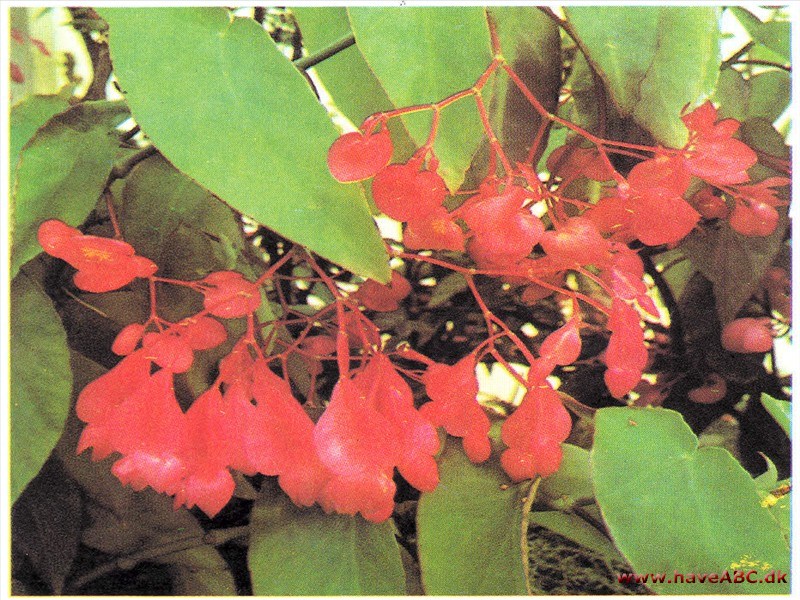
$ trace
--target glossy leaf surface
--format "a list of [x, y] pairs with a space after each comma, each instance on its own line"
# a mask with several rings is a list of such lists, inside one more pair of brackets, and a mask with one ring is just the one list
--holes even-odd
[[530, 507], [529, 494], [535, 493], [529, 481], [514, 486], [495, 460], [480, 465], [472, 464], [463, 452], [460, 444], [450, 437], [439, 462], [441, 481], [436, 490], [421, 495], [417, 516], [418, 547], [423, 586], [428, 595], [524, 595], [529, 593], [526, 577], [527, 569], [527, 515]]
[[[789, 570], [787, 547], [778, 525], [766, 507], [761, 506], [759, 496], [752, 478], [726, 450], [714, 447], [697, 448], [697, 439], [678, 412], [661, 409], [605, 408], [597, 411], [595, 441], [591, 456], [596, 498], [615, 543], [638, 573], [718, 573], [743, 567], [755, 569], [762, 578], [773, 569]], [[748, 584], [746, 591], [735, 583], [706, 583], [688, 584], [649, 584], [654, 591], [668, 593], [788, 593], [788, 584]]]
[[[285, 236], [362, 275], [384, 280], [388, 273], [385, 252], [365, 202], [356, 187], [339, 185], [329, 174], [325, 160], [327, 149], [339, 135], [301, 73], [285, 58], [262, 28], [250, 19], [234, 18], [223, 8], [170, 8], [148, 9], [113, 8], [100, 11], [110, 24], [112, 60], [128, 103], [138, 123], [172, 164], [241, 212], [247, 214]], [[164, 69], [163, 56], [170, 56], [170, 69]]]
[[260, 595], [402, 595], [405, 591], [405, 580], [400, 553], [390, 520], [379, 524], [370, 523], [359, 517], [323, 513], [318, 507], [303, 509], [297, 507], [283, 494], [274, 489], [271, 493], [264, 493], [256, 503], [251, 521], [250, 547], [248, 559], [254, 594]]

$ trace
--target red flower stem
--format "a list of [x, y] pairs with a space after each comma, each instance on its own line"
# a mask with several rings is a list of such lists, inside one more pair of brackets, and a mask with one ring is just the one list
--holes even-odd
[[491, 353], [497, 361], [514, 377], [521, 386], [527, 389], [528, 385], [526, 379], [515, 369], [512, 366], [500, 353], [495, 351]]
[[437, 102], [433, 103], [414, 105], [380, 113], [371, 116], [367, 120], [380, 120], [385, 121], [389, 119], [404, 115], [427, 110], [440, 110], [462, 99], [475, 94], [483, 88], [493, 72], [500, 66], [501, 62], [496, 59], [488, 67], [473, 86], [469, 88], [455, 93]]
[[272, 265], [268, 269], [265, 273], [260, 276], [254, 283], [254, 284], [258, 286], [263, 284], [266, 280], [273, 276], [276, 271], [293, 257], [295, 252], [295, 248], [293, 248]]
[[180, 286], [188, 287], [199, 290], [203, 287], [196, 282], [179, 280], [175, 279], [156, 276], [151, 277], [155, 282], [164, 283]]
[[583, 267], [579, 266], [574, 269], [574, 270], [579, 273], [591, 280], [599, 286], [612, 298], [616, 296], [614, 292], [602, 279]]
[[[604, 145], [611, 146], [617, 146], [633, 150], [637, 150], [650, 153], [656, 152], [659, 148], [657, 147], [636, 144], [613, 140], [604, 140]], [[670, 152], [679, 152], [679, 150], [668, 148], [660, 148]], [[613, 149], [609, 148], [609, 150], [614, 151]]]
[[[486, 321], [489, 334], [494, 337], [493, 324], [497, 325], [518, 349], [530, 364], [536, 359], [516, 334], [506, 325], [504, 321], [495, 315], [487, 306], [476, 286], [472, 275], [468, 275], [464, 277]], [[493, 340], [490, 345], [493, 347]]]
[[152, 276], [148, 278], [149, 295], [150, 303], [150, 315], [149, 320], [154, 321], [159, 329], [161, 331], [161, 327], [159, 322], [160, 320], [157, 314], [157, 301], [155, 284], [156, 278]]
[[112, 226], [115, 232], [115, 238], [119, 239], [123, 239], [121, 230], [113, 203], [111, 194], [106, 192], [105, 195], [106, 204]]
[[440, 118], [440, 113], [441, 109], [435, 106], [432, 108], [433, 112], [429, 135], [425, 143], [414, 155], [418, 154], [422, 157], [430, 151], [433, 145], [438, 129]]
[[558, 202], [562, 202], [571, 204], [578, 207], [589, 208], [595, 206], [591, 203], [571, 198], [559, 196], [553, 196]]
[[549, 123], [548, 119], [542, 119], [540, 126], [528, 152], [525, 162], [527, 164], [531, 164], [534, 168], [537, 166], [532, 164], [535, 157], [545, 133], [546, 133]]
[[490, 122], [486, 108], [479, 90], [476, 90], [474, 96], [478, 112], [491, 147], [503, 166], [504, 171], [506, 176], [511, 176], [513, 173], [513, 169], [499, 141], [494, 132]]
[[[307, 260], [310, 267], [322, 278], [323, 282], [335, 298], [335, 304], [339, 326], [336, 339], [337, 355], [337, 363], [339, 370], [340, 378], [346, 379], [349, 378], [350, 368], [350, 362], [349, 335], [344, 327], [345, 319], [345, 305], [347, 304], [356, 314], [361, 315], [357, 307], [353, 310], [352, 305], [352, 301], [342, 295], [336, 284], [318, 264], [310, 253], [307, 253]], [[362, 342], [366, 342], [365, 337]]]
[[404, 358], [422, 363], [429, 367], [436, 362], [414, 349], [406, 342], [401, 342], [396, 349], [396, 353]]
[[490, 41], [492, 52], [495, 58], [498, 59], [502, 58], [502, 51], [495, 21], [492, 15], [486, 10], [485, 14], [490, 37]]

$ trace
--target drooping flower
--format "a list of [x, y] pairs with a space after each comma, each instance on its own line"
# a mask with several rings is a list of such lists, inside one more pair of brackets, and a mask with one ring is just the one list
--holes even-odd
[[413, 217], [408, 222], [403, 234], [403, 244], [410, 249], [418, 249], [464, 251], [465, 241], [464, 233], [459, 225], [453, 220], [453, 216], [442, 206], [438, 206], [425, 216], [420, 218]]
[[511, 416], [506, 419], [501, 428], [501, 438], [508, 447], [501, 456], [501, 464], [510, 477], [515, 481], [520, 481], [538, 476], [546, 477], [558, 470], [563, 456], [561, 444], [569, 435], [572, 425], [571, 419], [556, 393], [548, 384], [534, 386], [528, 391], [520, 405]]
[[614, 244], [612, 248], [614, 252], [608, 265], [601, 273], [601, 277], [608, 283], [616, 297], [629, 301], [636, 301], [641, 308], [654, 317], [658, 317], [659, 313], [654, 301], [647, 294], [647, 287], [643, 280], [644, 266], [641, 259], [637, 253], [624, 244]]
[[397, 271], [392, 271], [391, 280], [389, 284], [382, 284], [374, 280], [370, 279], [363, 283], [354, 296], [359, 299], [364, 306], [369, 309], [381, 312], [390, 312], [398, 309], [400, 301], [409, 295], [412, 289], [408, 280]]
[[438, 485], [438, 468], [433, 457], [439, 449], [439, 440], [434, 426], [426, 420], [414, 406], [411, 389], [393, 367], [388, 357], [379, 353], [371, 358], [363, 370], [350, 379], [344, 378], [337, 383], [330, 403], [314, 429], [314, 441], [319, 457], [332, 474], [319, 496], [320, 503], [325, 510], [348, 514], [359, 512], [368, 520], [383, 521], [393, 512], [395, 487], [392, 475], [395, 467], [410, 484], [423, 491], [431, 491]]
[[330, 475], [318, 456], [314, 442], [314, 423], [293, 395], [288, 382], [274, 374], [263, 360], [256, 360], [253, 367], [253, 397], [256, 403], [253, 437], [247, 444], [248, 455], [261, 473], [278, 476], [278, 484], [297, 505], [309, 506], [315, 502]]
[[547, 255], [554, 261], [563, 265], [586, 264], [602, 265], [608, 260], [610, 243], [603, 238], [593, 221], [583, 216], [570, 218], [555, 229], [544, 232], [541, 239], [541, 244]]
[[211, 273], [199, 282], [202, 286], [201, 290], [205, 297], [204, 307], [211, 315], [224, 318], [233, 318], [242, 317], [252, 313], [261, 305], [261, 295], [258, 286], [246, 280], [241, 273], [233, 271], [220, 271]]
[[423, 219], [443, 203], [448, 194], [445, 182], [434, 170], [424, 169], [420, 158], [413, 158], [407, 163], [390, 165], [379, 172], [372, 181], [372, 192], [375, 203], [381, 212], [398, 221], [406, 221]]
[[722, 185], [743, 183], [750, 179], [746, 171], [757, 162], [758, 156], [749, 146], [733, 137], [740, 126], [739, 120], [731, 119], [717, 120], [717, 110], [709, 100], [681, 118], [689, 131], [689, 140], [683, 150], [682, 159], [690, 173], [713, 184]]
[[114, 432], [111, 438], [113, 449], [123, 455], [112, 467], [112, 471], [124, 486], [128, 484], [138, 491], [150, 485], [156, 492], [172, 495], [178, 492], [187, 467], [187, 422], [175, 396], [173, 384], [173, 373], [166, 369], [162, 369], [146, 379], [142, 387], [117, 406], [109, 422], [109, 426]]
[[331, 473], [331, 479], [327, 482], [320, 495], [320, 504], [326, 510], [352, 515], [359, 511], [367, 520], [382, 521], [389, 517], [394, 507], [394, 495], [396, 487], [392, 479], [393, 470], [398, 461], [399, 452], [395, 443], [397, 435], [392, 423], [375, 409], [372, 389], [366, 389], [361, 380], [342, 378], [335, 386], [331, 400], [324, 413], [317, 423], [313, 435], [315, 445], [319, 458]]
[[611, 332], [611, 336], [605, 354], [605, 361], [608, 368], [604, 375], [605, 384], [614, 398], [621, 398], [635, 387], [639, 381], [647, 362], [648, 354], [644, 342], [644, 333], [639, 323], [639, 316], [635, 309], [619, 298], [613, 298], [608, 326]]
[[580, 146], [582, 138], [575, 136], [564, 145], [554, 149], [547, 159], [546, 164], [548, 169], [552, 174], [562, 178], [562, 185], [582, 176], [598, 181], [608, 181], [614, 177], [613, 172], [607, 161], [603, 160], [597, 146], [585, 147]]
[[38, 230], [38, 240], [45, 252], [68, 263], [78, 271], [72, 279], [77, 287], [85, 291], [98, 293], [116, 290], [128, 284], [136, 278], [144, 278], [152, 276], [158, 268], [155, 263], [144, 257], [136, 255], [133, 247], [123, 241], [84, 234], [77, 229], [57, 220], [49, 220], [42, 223]]
[[532, 193], [522, 187], [514, 185], [507, 185], [502, 192], [487, 186], [476, 196], [471, 199], [462, 216], [472, 236], [468, 242], [467, 249], [470, 255], [481, 268], [504, 267], [518, 263], [530, 254], [545, 232], [544, 224], [523, 205], [532, 197]]
[[187, 471], [175, 496], [175, 507], [185, 505], [190, 508], [196, 505], [207, 515], [212, 518], [231, 500], [235, 487], [233, 477], [228, 469], [236, 444], [240, 444], [241, 440], [230, 436], [230, 429], [225, 427], [225, 421], [230, 418], [229, 409], [218, 388], [212, 386], [198, 397], [186, 413], [186, 419], [188, 434], [187, 463]]
[[540, 347], [540, 353], [541, 357], [557, 365], [568, 365], [576, 361], [580, 354], [582, 345], [579, 330], [579, 320], [577, 316], [572, 318], [564, 325], [547, 336], [543, 341]]
[[774, 337], [771, 320], [767, 317], [760, 318], [742, 318], [736, 319], [726, 324], [722, 331], [721, 341], [723, 348], [731, 352], [742, 353], [764, 353], [772, 349]]
[[393, 152], [393, 146], [388, 128], [384, 127], [379, 131], [365, 134], [360, 131], [343, 134], [333, 143], [328, 152], [327, 162], [330, 171], [334, 178], [343, 183], [353, 182], [363, 180], [374, 176], [389, 163]]
[[79, 419], [87, 423], [78, 442], [77, 453], [81, 453], [89, 447], [93, 447], [92, 460], [101, 460], [117, 450], [114, 438], [115, 433], [111, 420], [121, 404], [144, 389], [150, 377], [151, 366], [152, 362], [146, 358], [144, 352], [140, 351], [125, 358], [103, 375], [86, 385], [78, 396], [76, 404], [76, 413]]
[[629, 202], [627, 206], [632, 213], [630, 226], [635, 236], [646, 245], [674, 244], [684, 238], [694, 227], [700, 219], [700, 214], [683, 197], [690, 183], [690, 174], [679, 158], [665, 155], [638, 163], [627, 176], [627, 190], [624, 185], [618, 189], [618, 194]]
[[413, 487], [425, 492], [429, 492], [436, 488], [439, 480], [437, 465], [433, 457], [439, 450], [439, 439], [434, 426], [424, 418], [414, 406], [413, 393], [409, 386], [395, 370], [387, 356], [379, 354], [372, 359], [363, 372], [364, 385], [375, 386], [374, 401], [376, 410], [390, 422], [397, 434], [398, 456], [396, 465], [400, 473]]
[[472, 462], [478, 463], [487, 460], [491, 452], [491, 447], [488, 434], [491, 425], [488, 417], [477, 401], [478, 383], [475, 373], [476, 357], [471, 353], [452, 366], [440, 363], [435, 363], [429, 367], [423, 378], [427, 394], [431, 401], [420, 408], [421, 415], [434, 425], [443, 427], [451, 436], [463, 438], [462, 442], [465, 452]]

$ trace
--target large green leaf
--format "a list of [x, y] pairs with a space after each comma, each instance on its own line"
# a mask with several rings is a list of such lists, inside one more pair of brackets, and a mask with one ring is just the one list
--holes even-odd
[[[776, 522], [767, 509], [762, 507], [754, 481], [727, 451], [714, 447], [698, 448], [697, 439], [679, 413], [663, 409], [603, 408], [596, 413], [596, 433], [591, 458], [596, 497], [615, 543], [638, 573], [696, 573], [715, 573], [756, 570], [761, 578], [773, 570], [789, 571], [789, 549]], [[749, 584], [745, 586], [729, 583], [665, 583], [649, 584], [657, 593], [729, 594], [788, 593], [788, 584]]]
[[44, 95], [30, 96], [12, 108], [10, 115], [10, 144], [9, 153], [11, 173], [14, 173], [22, 149], [39, 128], [46, 124], [50, 118], [68, 108], [70, 91], [66, 91], [57, 95]]
[[[437, 102], [459, 91], [470, 88], [489, 65], [492, 59], [488, 27], [484, 9], [477, 7], [436, 7], [392, 8], [348, 8], [352, 29], [361, 52], [395, 106], [400, 107]], [[484, 135], [483, 129], [473, 99], [467, 98], [442, 110], [434, 151], [440, 162], [439, 172], [452, 190], [458, 188]], [[418, 145], [424, 144], [430, 133], [431, 111], [403, 116], [408, 132]]]
[[11, 467], [10, 491], [12, 504], [40, 470], [60, 436], [69, 410], [72, 387], [72, 381], [66, 335], [59, 316], [50, 300], [41, 287], [41, 274], [34, 272], [34, 264], [23, 270], [11, 283], [10, 331], [11, 383], [10, 433]]
[[17, 179], [11, 202], [12, 222], [11, 277], [15, 276], [19, 267], [41, 251], [36, 238], [39, 223], [49, 218], [60, 219], [73, 226], [79, 225], [95, 205], [104, 188], [119, 147], [119, 141], [113, 129], [128, 116], [124, 103], [100, 101], [78, 104], [49, 120], [23, 147], [16, 173]]
[[326, 515], [317, 507], [306, 509], [298, 508], [281, 492], [269, 484], [269, 491], [262, 494], [253, 509], [248, 560], [254, 594], [259, 596], [274, 595], [280, 596], [293, 595], [315, 596], [328, 595], [403, 595], [405, 590], [405, 579], [398, 545], [390, 521], [379, 524], [368, 523], [359, 516]]
[[679, 148], [686, 142], [687, 132], [679, 118], [681, 110], [687, 103], [698, 103], [713, 93], [719, 71], [719, 7], [590, 7], [565, 8], [569, 23], [589, 53], [587, 57], [607, 86], [611, 96], [623, 116], [631, 115], [661, 143]]
[[[394, 105], [356, 47], [352, 47], [325, 60], [313, 68], [338, 109], [358, 127], [365, 118], [374, 113], [393, 109]], [[305, 6], [292, 8], [301, 29], [303, 45], [311, 55], [318, 52], [342, 38], [351, 32], [346, 8], [342, 6]], [[388, 123], [395, 149], [393, 160], [404, 161], [409, 158], [415, 147], [401, 120], [395, 119]]]
[[384, 246], [358, 187], [338, 184], [328, 172], [326, 161], [328, 148], [338, 133], [301, 73], [282, 55], [265, 31], [250, 19], [235, 19], [223, 8], [112, 8], [100, 10], [110, 24], [110, 45], [115, 71], [137, 122], [172, 164], [240, 211], [327, 258], [365, 276], [387, 281], [389, 271]]
[[428, 595], [524, 595], [529, 593], [527, 578], [528, 545], [526, 536], [529, 511], [533, 493], [530, 482], [512, 485], [495, 459], [479, 466], [471, 463], [463, 452], [460, 444], [450, 439], [439, 461], [441, 484], [432, 492], [422, 494], [418, 505], [417, 522], [418, 549], [423, 585]]

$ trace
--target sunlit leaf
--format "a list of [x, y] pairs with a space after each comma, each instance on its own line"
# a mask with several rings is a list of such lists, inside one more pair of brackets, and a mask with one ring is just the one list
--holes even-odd
[[[252, 19], [232, 18], [225, 8], [169, 8], [108, 8], [100, 11], [110, 26], [110, 48], [116, 74], [137, 122], [169, 161], [227, 203], [283, 235], [364, 276], [385, 280], [389, 274], [384, 247], [358, 187], [338, 184], [328, 172], [326, 161], [328, 147], [339, 135], [302, 74], [283, 55], [265, 31]], [[169, 56], [169, 68], [165, 68], [164, 56]]]

